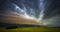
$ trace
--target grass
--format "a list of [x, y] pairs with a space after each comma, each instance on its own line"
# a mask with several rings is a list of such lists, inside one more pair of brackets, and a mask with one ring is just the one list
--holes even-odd
[[56, 28], [46, 27], [25, 27], [21, 28], [11, 29], [0, 28], [0, 32], [60, 32], [60, 28]]

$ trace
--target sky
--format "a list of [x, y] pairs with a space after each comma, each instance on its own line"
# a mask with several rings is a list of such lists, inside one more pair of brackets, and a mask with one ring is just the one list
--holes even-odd
[[[26, 22], [27, 21], [27, 22], [30, 21], [30, 24], [32, 24], [34, 22], [35, 23], [37, 22], [37, 23], [40, 23], [40, 25], [50, 26], [49, 27], [60, 27], [60, 20], [59, 19], [60, 19], [60, 0], [0, 0], [0, 22], [6, 22], [6, 23], [17, 23], [17, 24], [21, 22], [21, 19], [23, 19], [23, 21], [25, 21]], [[19, 21], [18, 19], [20, 19]], [[6, 16], [6, 15], [8, 15]], [[5, 20], [3, 21], [3, 20]], [[15, 17], [15, 18], [14, 18]], [[21, 17], [22, 17], [22, 18]], [[13, 19], [13, 20], [12, 20]], [[25, 19], [26, 19], [26, 20]], [[10, 20], [11, 20], [11, 21]], [[31, 21], [30, 20], [31, 20]]]

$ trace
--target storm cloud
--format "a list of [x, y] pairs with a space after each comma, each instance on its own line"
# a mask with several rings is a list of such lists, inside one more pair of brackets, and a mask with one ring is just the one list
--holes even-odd
[[[22, 16], [24, 17], [27, 18], [27, 19], [30, 18], [31, 19], [31, 18], [34, 18], [32, 19], [33, 21], [32, 22], [34, 22], [34, 23], [37, 22], [37, 23], [40, 22], [41, 25], [51, 26], [50, 27], [60, 27], [60, 0], [0, 0], [0, 18], [1, 19], [0, 22], [2, 22], [2, 20], [7, 20], [10, 16], [9, 17], [6, 17], [2, 15], [13, 15], [13, 17], [15, 17], [16, 18], [17, 16], [20, 16], [20, 17]], [[18, 23], [20, 20], [19, 21], [17, 20]], [[11, 19], [13, 19], [12, 17]], [[33, 19], [35, 19], [34, 21]], [[5, 21], [3, 21], [4, 23]], [[7, 23], [8, 21], [6, 21]], [[40, 19], [41, 19], [41, 22]], [[15, 20], [13, 21], [14, 22]], [[11, 22], [11, 23], [13, 23]], [[16, 17], [15, 16], [16, 16]], [[4, 18], [5, 17], [5, 18]], [[19, 17], [18, 18], [19, 18]], [[10, 21], [10, 20], [9, 21]], [[30, 20], [29, 20], [30, 21]], [[35, 22], [34, 22], [35, 21]]]

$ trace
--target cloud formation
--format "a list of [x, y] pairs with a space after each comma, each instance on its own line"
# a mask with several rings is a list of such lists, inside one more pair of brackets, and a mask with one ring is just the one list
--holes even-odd
[[[60, 17], [60, 0], [0, 0], [0, 17], [1, 21], [0, 22], [14, 23], [21, 24], [19, 23], [29, 23], [27, 24], [31, 23], [29, 24], [35, 23], [36, 25], [37, 22], [41, 24], [41, 25], [52, 26], [60, 26], [59, 22], [60, 24], [60, 19], [59, 21]], [[41, 20], [41, 21], [38, 20], [42, 19]], [[21, 21], [22, 21], [23, 22], [21, 22]], [[26, 21], [27, 21], [28, 22], [26, 22]]]

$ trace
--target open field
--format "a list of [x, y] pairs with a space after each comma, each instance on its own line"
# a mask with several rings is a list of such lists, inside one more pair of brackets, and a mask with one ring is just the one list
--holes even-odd
[[49, 27], [51, 28], [47, 27], [25, 27], [21, 28], [11, 29], [0, 28], [0, 32], [60, 32], [60, 28], [53, 28]]

